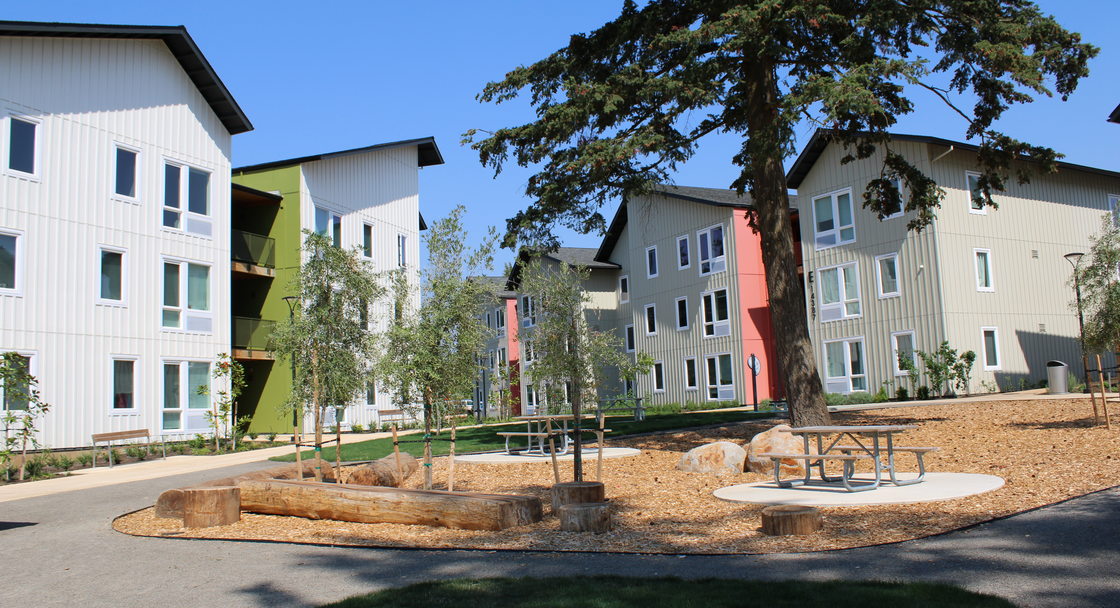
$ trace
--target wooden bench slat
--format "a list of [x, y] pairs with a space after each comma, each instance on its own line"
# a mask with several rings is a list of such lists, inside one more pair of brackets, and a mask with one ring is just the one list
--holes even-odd
[[146, 437], [150, 437], [149, 431], [145, 429], [140, 430], [112, 432], [95, 434], [91, 435], [93, 443], [104, 441], [111, 441]]
[[505, 437], [513, 436], [534, 437], [546, 437], [551, 435], [558, 436], [564, 434], [560, 431], [555, 431], [551, 433], [543, 432], [498, 432], [497, 435]]
[[866, 454], [852, 454], [848, 455], [842, 454], [791, 454], [769, 453], [761, 453], [760, 457], [775, 459], [793, 459], [816, 460], [822, 459], [837, 460], [846, 460], [869, 459], [873, 456]]
[[[896, 452], [932, 452], [939, 451], [940, 447], [900, 447], [896, 446], [891, 449]], [[838, 445], [831, 448], [834, 450], [861, 450], [865, 449], [858, 446]], [[881, 446], [880, 451], [886, 453], [886, 448]]]

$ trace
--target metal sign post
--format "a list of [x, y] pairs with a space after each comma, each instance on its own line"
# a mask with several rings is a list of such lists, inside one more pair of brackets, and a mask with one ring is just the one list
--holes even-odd
[[757, 385], [757, 378], [761, 371], [761, 361], [752, 353], [749, 358], [747, 363], [752, 372], [752, 382], [753, 404], [756, 411], [758, 410]]

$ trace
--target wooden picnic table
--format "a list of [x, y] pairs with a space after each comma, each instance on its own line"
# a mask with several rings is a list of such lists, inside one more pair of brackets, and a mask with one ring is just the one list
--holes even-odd
[[[883, 471], [887, 472], [891, 483], [898, 486], [920, 483], [925, 477], [923, 454], [940, 449], [935, 447], [903, 447], [894, 445], [894, 435], [918, 428], [915, 424], [897, 425], [851, 425], [815, 426], [792, 428], [789, 433], [803, 437], [804, 452], [800, 454], [778, 453], [764, 453], [759, 456], [772, 458], [775, 481], [781, 487], [803, 486], [810, 483], [813, 467], [817, 467], [820, 479], [825, 483], [840, 482], [846, 490], [851, 492], [877, 489], [883, 481]], [[919, 473], [916, 478], [903, 480], [896, 477], [895, 452], [913, 453], [917, 458]], [[799, 480], [781, 480], [780, 475], [781, 460], [800, 460], [805, 462], [805, 477]], [[853, 483], [855, 463], [862, 460], [871, 460], [874, 467], [875, 477], [874, 481], [862, 483]], [[842, 465], [841, 477], [829, 477], [825, 471], [825, 463], [830, 460], [840, 461]], [[815, 438], [816, 452], [810, 453], [811, 438]], [[851, 443], [841, 443], [846, 437]], [[826, 443], [826, 437], [831, 439]]]

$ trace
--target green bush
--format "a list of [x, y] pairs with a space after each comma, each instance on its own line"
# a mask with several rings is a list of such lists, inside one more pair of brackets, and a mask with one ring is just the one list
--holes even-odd
[[364, 425], [358, 424], [352, 424], [351, 427], [351, 431], [355, 433], [362, 433], [366, 430], [365, 429]]
[[67, 456], [62, 456], [57, 459], [55, 467], [60, 470], [64, 471], [68, 471], [73, 467], [75, 463], [74, 459]]
[[931, 396], [929, 387], [924, 385], [918, 387], [916, 394], [917, 400], [929, 400]]
[[208, 455], [211, 453], [209, 448], [203, 447], [198, 448], [192, 448], [192, 454], [197, 456]]
[[268, 441], [271, 443], [275, 442], [277, 437], [277, 433], [273, 432], [274, 433], [269, 433], [267, 436]]
[[900, 386], [896, 389], [895, 396], [895, 401], [908, 401], [910, 398], [909, 393], [906, 387]]
[[204, 447], [207, 445], [207, 441], [206, 437], [201, 434], [196, 434], [189, 442], [190, 447], [196, 450]]
[[254, 441], [258, 438], [258, 434], [254, 432], [251, 432], [247, 434], [247, 436], [250, 440]]
[[84, 467], [90, 466], [93, 460], [93, 455], [89, 452], [85, 452], [77, 456], [77, 462]]
[[34, 457], [27, 460], [25, 466], [25, 475], [29, 478], [34, 479], [43, 475], [46, 463], [46, 459], [41, 457]]

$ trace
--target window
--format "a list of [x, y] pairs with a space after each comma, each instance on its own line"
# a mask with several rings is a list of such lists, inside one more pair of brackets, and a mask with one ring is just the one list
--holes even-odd
[[841, 192], [833, 193], [819, 197], [813, 200], [816, 249], [823, 249], [841, 244], [855, 241], [855, 233], [850, 189]]
[[[210, 384], [210, 371], [208, 362], [187, 361], [164, 361], [163, 366], [163, 389], [162, 430], [167, 431], [203, 431], [209, 428], [206, 415], [210, 408], [209, 392]], [[200, 387], [204, 387], [206, 391], [199, 391]]]
[[367, 406], [372, 407], [376, 407], [376, 385], [374, 380], [368, 380], [365, 389], [365, 401]]
[[857, 267], [855, 263], [842, 266], [823, 269], [818, 272], [819, 280], [821, 321], [832, 321], [861, 316], [861, 306], [859, 292], [859, 283]]
[[21, 248], [22, 244], [19, 233], [0, 231], [0, 294], [17, 294], [22, 280], [20, 265], [21, 259]]
[[678, 269], [682, 270], [690, 267], [690, 251], [688, 235], [677, 237], [678, 263]]
[[115, 170], [114, 193], [118, 196], [130, 199], [137, 199], [137, 163], [138, 155], [137, 151], [118, 146], [115, 149]]
[[362, 256], [370, 260], [372, 258], [373, 242], [373, 226], [367, 223], [363, 224], [362, 243]]
[[491, 312], [488, 311], [485, 316], [485, 320], [486, 326], [487, 328], [491, 328], [493, 327], [492, 322], [492, 316]]
[[500, 308], [495, 310], [494, 315], [495, 322], [495, 326], [499, 331], [499, 333], [503, 333], [505, 328], [505, 313], [504, 309]]
[[398, 260], [398, 266], [403, 268], [408, 266], [408, 256], [407, 235], [399, 234], [397, 238]]
[[731, 354], [720, 354], [706, 357], [708, 400], [730, 400], [735, 398], [734, 380]]
[[984, 202], [983, 197], [983, 193], [979, 184], [980, 178], [980, 174], [975, 172], [966, 172], [966, 177], [967, 189], [969, 193], [969, 212], [975, 214], [987, 214], [987, 207]]
[[134, 392], [134, 374], [135, 360], [115, 358], [112, 361], [112, 397], [111, 406], [112, 410], [130, 410], [135, 409]]
[[633, 379], [627, 378], [623, 380], [623, 391], [624, 395], [634, 395], [635, 391], [634, 383]]
[[1109, 211], [1112, 215], [1114, 225], [1120, 226], [1120, 195], [1110, 194], [1108, 198]]
[[724, 271], [726, 267], [722, 225], [716, 225], [697, 232], [699, 255], [699, 274], [703, 276]]
[[702, 298], [703, 306], [704, 337], [726, 336], [730, 334], [728, 299], [727, 290], [722, 289], [716, 291], [703, 294]]
[[620, 303], [624, 303], [629, 302], [629, 286], [628, 275], [624, 275], [619, 278], [619, 299]]
[[684, 358], [685, 386], [686, 390], [698, 390], [698, 383], [697, 362], [695, 357]]
[[878, 293], [880, 298], [888, 298], [900, 296], [900, 291], [898, 275], [898, 263], [897, 265], [898, 254], [887, 254], [876, 258]]
[[689, 323], [687, 297], [681, 297], [676, 299], [676, 305], [677, 327], [678, 330], [685, 330], [689, 329]]
[[658, 275], [658, 263], [657, 250], [656, 246], [652, 246], [646, 249], [647, 278], [656, 278]]
[[[210, 267], [198, 264], [174, 261], [165, 261], [163, 275], [163, 301], [161, 325], [165, 328], [187, 329], [187, 331], [210, 332], [212, 328], [212, 316], [210, 312]], [[186, 294], [185, 309], [182, 294]]]
[[314, 227], [316, 233], [329, 237], [333, 246], [338, 247], [342, 247], [342, 219], [340, 215], [326, 209], [316, 206], [314, 209]]
[[649, 304], [644, 307], [646, 332], [647, 335], [655, 335], [657, 332], [657, 324], [655, 304]]
[[664, 370], [663, 362], [659, 361], [655, 361], [653, 368], [653, 378], [654, 392], [662, 393], [665, 391]]
[[534, 346], [532, 341], [524, 341], [524, 360], [527, 364], [533, 362], [535, 358]]
[[100, 275], [98, 299], [101, 303], [124, 304], [124, 251], [105, 248], [100, 248]]
[[[28, 410], [28, 397], [31, 387], [28, 382], [15, 383], [14, 381], [6, 384], [0, 382], [0, 389], [3, 393], [3, 410]], [[34, 375], [34, 369], [32, 369], [32, 359], [31, 355], [13, 353], [16, 359], [14, 366], [20, 370]]]
[[534, 385], [530, 384], [526, 386], [526, 409], [528, 410], [527, 414], [535, 414], [539, 403], [537, 392]]
[[626, 352], [635, 352], [636, 348], [635, 343], [635, 335], [634, 326], [633, 324], [625, 326], [625, 346]]
[[898, 198], [888, 203], [884, 206], [884, 220], [897, 218], [904, 215], [904, 210], [902, 194], [902, 184], [900, 179], [896, 178], [889, 179], [898, 193]]
[[522, 325], [525, 327], [530, 327], [534, 325], [536, 319], [534, 298], [531, 296], [522, 296]]
[[998, 330], [994, 327], [982, 327], [982, 336], [984, 359], [984, 370], [997, 370], [1001, 369], [1001, 364], [999, 347], [998, 342]]
[[38, 148], [37, 144], [39, 123], [29, 118], [23, 117], [9, 116], [8, 166], [9, 170], [32, 176], [36, 176], [38, 172]]
[[977, 291], [990, 292], [994, 292], [994, 284], [992, 272], [991, 255], [991, 251], [987, 249], [974, 249], [974, 253], [976, 262], [976, 281]]
[[855, 338], [828, 342], [824, 343], [825, 359], [825, 386], [827, 392], [847, 394], [853, 392], [867, 390], [867, 382], [862, 338]]
[[904, 376], [908, 373], [902, 368], [901, 361], [905, 360], [909, 360], [913, 365], [917, 366], [917, 361], [915, 349], [915, 335], [913, 331], [907, 331], [903, 332], [896, 332], [891, 334], [892, 346], [893, 372], [895, 376]]
[[[212, 236], [212, 224], [209, 218], [210, 212], [209, 189], [210, 174], [199, 169], [165, 162], [164, 181], [164, 195], [163, 226], [202, 236]], [[182, 207], [186, 199], [186, 210]]]

